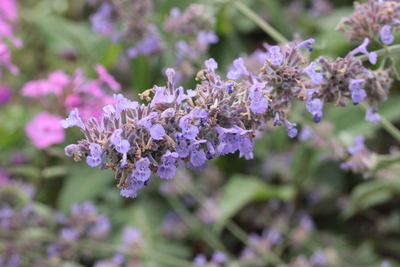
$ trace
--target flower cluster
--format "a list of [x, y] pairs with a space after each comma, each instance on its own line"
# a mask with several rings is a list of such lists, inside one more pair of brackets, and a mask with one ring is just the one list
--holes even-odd
[[33, 142], [36, 147], [42, 149], [61, 142], [65, 139], [64, 129], [57, 122], [61, 120], [61, 115], [67, 114], [78, 107], [83, 120], [86, 121], [91, 117], [100, 118], [103, 106], [115, 103], [113, 98], [109, 95], [105, 89], [109, 88], [113, 91], [120, 91], [120, 86], [101, 64], [96, 64], [95, 69], [99, 77], [98, 79], [90, 80], [85, 78], [82, 70], [78, 69], [71, 77], [60, 70], [51, 73], [47, 79], [42, 79], [28, 82], [21, 88], [21, 95], [31, 98], [38, 99], [47, 111], [42, 112], [36, 115], [27, 125], [25, 130], [27, 135]]
[[[40, 206], [32, 200], [36, 192], [31, 185], [14, 180], [1, 171], [0, 176], [0, 198], [2, 202], [0, 206], [0, 244], [1, 248], [0, 255], [0, 266], [53, 266], [58, 265], [65, 261], [70, 261], [77, 258], [77, 244], [87, 242], [109, 242], [111, 225], [107, 215], [98, 213], [97, 207], [90, 202], [85, 202], [81, 204], [74, 204], [71, 208], [70, 216], [66, 216], [59, 212], [52, 211], [44, 206]], [[137, 257], [130, 255], [130, 250], [143, 248], [144, 244], [140, 231], [131, 227], [125, 227], [120, 244], [114, 247], [116, 253], [113, 260], [118, 262], [118, 267], [125, 263], [132, 263], [137, 261]], [[96, 251], [86, 249], [79, 252], [80, 257], [93, 260], [103, 258]], [[99, 267], [104, 265], [109, 260], [100, 260], [94, 265]]]
[[361, 41], [365, 38], [369, 38], [375, 40], [379, 39], [382, 43], [387, 45], [392, 43], [395, 40], [391, 30], [395, 31], [399, 30], [400, 20], [399, 22], [400, 3], [397, 1], [380, 1], [370, 0], [366, 3], [362, 4], [355, 2], [355, 11], [351, 16], [342, 19], [336, 29], [345, 33], [348, 37], [350, 41], [357, 42]]
[[[124, 3], [120, 1], [92, 1], [95, 6], [99, 6], [98, 10], [90, 18], [92, 25], [94, 31], [100, 34], [110, 36], [114, 42], [122, 42], [128, 45], [127, 52], [128, 57], [133, 59], [141, 55], [147, 56], [167, 51], [174, 50], [174, 68], [176, 72], [175, 80], [177, 81], [192, 75], [195, 71], [194, 66], [200, 64], [203, 55], [207, 50], [211, 44], [218, 42], [218, 37], [213, 31], [215, 20], [211, 13], [206, 11], [206, 6], [198, 4], [191, 4], [186, 10], [182, 12], [177, 8], [171, 8], [170, 15], [163, 23], [164, 30], [159, 29], [155, 24], [149, 23], [148, 17], [150, 17], [153, 9], [153, 2], [150, 0], [147, 1], [131, 1]], [[169, 38], [162, 36], [161, 32], [166, 32]], [[122, 23], [122, 29], [117, 25]]]
[[[174, 70], [170, 69], [166, 71], [168, 82], [166, 87], [155, 86], [139, 96], [149, 102], [147, 105], [128, 100], [120, 94], [113, 96], [117, 105], [104, 107], [104, 113], [100, 122], [90, 118], [86, 124], [79, 118], [78, 109], [73, 110], [66, 120], [60, 121], [63, 127], [79, 126], [85, 134], [86, 140], [80, 141], [78, 145], [71, 145], [66, 148], [66, 154], [78, 160], [83, 156], [91, 167], [100, 166], [101, 169], [113, 168], [122, 196], [135, 197], [139, 189], [147, 185], [152, 173], [156, 173], [162, 179], [172, 179], [176, 174], [176, 169], [186, 164], [191, 169], [201, 171], [207, 169], [207, 162], [216, 156], [239, 152], [240, 157], [251, 159], [254, 139], [256, 131], [263, 130], [267, 121], [273, 121], [275, 125], [285, 125], [289, 137], [294, 138], [297, 134], [296, 124], [287, 121], [292, 100], [298, 99], [306, 102], [306, 109], [312, 114], [314, 122], [319, 123], [322, 117], [324, 104], [334, 102], [338, 106], [346, 106], [346, 97], [352, 99], [355, 105], [376, 94], [384, 99], [379, 92], [363, 89], [364, 77], [370, 73], [354, 55], [358, 53], [365, 53], [373, 64], [376, 60], [376, 52], [367, 52], [368, 39], [359, 47], [352, 51], [344, 58], [339, 58], [333, 62], [321, 57], [315, 62], [308, 63], [300, 50], [306, 49], [312, 51], [313, 38], [297, 44], [293, 42], [285, 46], [268, 46], [268, 51], [262, 55], [266, 57], [265, 63], [257, 77], [248, 71], [242, 58], [236, 59], [227, 75], [228, 81], [224, 81], [215, 71], [219, 67], [213, 58], [205, 61], [206, 68], [198, 73], [196, 79], [200, 81], [195, 90], [189, 90], [185, 93], [183, 88], [174, 86]], [[377, 114], [368, 110], [367, 119], [375, 118]], [[318, 72], [317, 61], [321, 66]]]

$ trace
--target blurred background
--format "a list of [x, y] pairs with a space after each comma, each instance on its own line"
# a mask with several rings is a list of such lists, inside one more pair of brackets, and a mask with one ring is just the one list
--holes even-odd
[[[349, 105], [345, 109], [326, 104], [322, 122], [315, 125], [301, 102], [294, 103], [289, 119], [299, 126], [299, 136], [293, 139], [288, 137], [284, 128], [268, 126], [255, 142], [254, 159], [246, 160], [235, 154], [218, 157], [210, 162], [206, 171], [197, 172], [184, 168], [171, 180], [162, 180], [155, 176], [134, 200], [120, 196], [112, 171], [94, 168], [65, 156], [64, 147], [83, 138], [82, 132], [74, 128], [63, 130], [57, 123], [77, 107], [83, 118], [100, 116], [102, 106], [113, 103], [112, 94], [118, 91], [131, 100], [141, 101], [137, 95], [155, 85], [164, 86], [166, 82], [165, 70], [170, 67], [176, 69], [176, 83], [187, 89], [195, 89], [197, 72], [204, 68], [204, 60], [214, 58], [218, 63], [218, 73], [225, 78], [232, 61], [241, 55], [256, 71], [259, 66], [250, 64], [253, 55], [264, 49], [263, 43], [276, 44], [276, 40], [267, 34], [233, 1], [214, 1], [32, 0], [1, 0], [0, 5], [1, 65], [0, 102], [0, 266], [372, 266], [400, 266], [400, 197], [398, 142], [381, 125], [365, 121], [363, 107]], [[342, 18], [354, 12], [352, 1], [304, 0], [246, 0], [240, 2], [273, 27], [286, 38], [316, 39], [311, 60], [323, 55], [328, 58], [343, 57], [359, 44], [348, 42], [344, 34], [334, 30]], [[398, 81], [394, 81], [388, 100], [379, 105], [379, 114], [399, 127]], [[365, 142], [360, 168], [350, 171], [340, 167], [351, 157], [346, 148], [357, 143], [362, 134]], [[380, 48], [372, 43], [370, 50]]]

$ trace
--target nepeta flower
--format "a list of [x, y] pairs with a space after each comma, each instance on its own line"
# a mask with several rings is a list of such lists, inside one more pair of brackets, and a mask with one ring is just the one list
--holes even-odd
[[354, 105], [356, 105], [364, 100], [366, 96], [366, 94], [365, 90], [360, 88], [360, 84], [364, 82], [366, 80], [362, 79], [350, 79], [349, 88], [352, 94], [351, 95], [353, 102], [354, 100]]
[[133, 177], [138, 181], [143, 182], [147, 181], [150, 177], [151, 173], [151, 171], [149, 168], [150, 162], [148, 158], [146, 157], [147, 158], [142, 158], [136, 162], [136, 166], [135, 169], [133, 173]]
[[66, 119], [59, 121], [59, 123], [63, 128], [67, 128], [75, 126], [77, 126], [84, 130], [86, 128], [84, 124], [79, 116], [79, 113], [77, 108], [73, 109], [70, 114]]
[[298, 44], [295, 48], [296, 49], [303, 48], [301, 47], [307, 48], [310, 52], [313, 51], [313, 47], [310, 45], [313, 44], [315, 41], [315, 39], [311, 39], [313, 38], [306, 40]]
[[375, 108], [373, 107], [369, 107], [367, 110], [365, 118], [365, 120], [375, 123], [379, 123], [380, 121], [380, 117]]
[[173, 178], [176, 174], [176, 168], [175, 163], [177, 158], [179, 158], [179, 154], [176, 152], [172, 152], [172, 153], [168, 150], [161, 158], [162, 163], [158, 168], [157, 173], [159, 177], [165, 179], [169, 179]]
[[387, 45], [391, 44], [394, 40], [394, 37], [392, 33], [391, 32], [391, 26], [389, 25], [384, 25], [379, 32], [380, 34], [380, 38], [383, 43]]
[[269, 58], [272, 64], [275, 65], [280, 65], [283, 61], [284, 58], [283, 57], [282, 52], [281, 54], [279, 46], [271, 46], [269, 50], [270, 58]]
[[376, 52], [368, 52], [366, 48], [370, 41], [368, 38], [365, 38], [363, 43], [358, 47], [349, 53], [349, 54], [354, 56], [355, 54], [359, 53], [363, 53], [367, 55], [371, 64], [376, 64], [377, 60], [377, 56]]
[[25, 131], [27, 135], [33, 142], [36, 147], [40, 149], [46, 148], [54, 144], [57, 144], [63, 142], [65, 138], [65, 134], [63, 129], [60, 125], [59, 122], [62, 118], [59, 116], [51, 114], [47, 112], [41, 112], [32, 120], [26, 125]]
[[113, 96], [116, 103], [116, 108], [115, 115], [118, 120], [120, 117], [121, 112], [128, 109], [134, 109], [139, 105], [138, 102], [134, 101], [133, 102], [124, 97], [122, 94], [117, 94], [119, 95], [114, 94]]
[[244, 65], [244, 61], [243, 58], [239, 57], [239, 58], [233, 61], [233, 65], [230, 71], [228, 72], [227, 77], [229, 79], [235, 80], [239, 78], [241, 75], [245, 75], [247, 76], [250, 74]]
[[265, 88], [265, 84], [261, 83], [256, 83], [250, 88], [250, 92], [249, 97], [252, 100], [250, 106], [249, 106], [252, 111], [257, 114], [258, 113], [263, 113], [267, 110], [268, 106], [268, 102], [266, 98], [262, 95], [261, 90], [261, 89]]
[[303, 70], [311, 79], [313, 83], [317, 84], [321, 84], [323, 79], [323, 77], [321, 73], [317, 73], [313, 68], [316, 66], [316, 62], [312, 61], [309, 66], [303, 69]]

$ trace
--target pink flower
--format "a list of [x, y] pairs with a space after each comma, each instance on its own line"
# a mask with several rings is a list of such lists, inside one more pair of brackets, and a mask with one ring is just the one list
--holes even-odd
[[3, 85], [0, 84], [0, 105], [3, 105], [8, 103], [12, 98], [13, 94], [11, 90], [7, 86]]
[[34, 98], [39, 98], [46, 95], [47, 94], [52, 93], [52, 91], [51, 84], [46, 80], [38, 80], [34, 81], [31, 81], [26, 83], [21, 90], [21, 92], [22, 96]]
[[19, 74], [19, 70], [18, 67], [17, 67], [11, 63], [11, 54], [9, 49], [8, 46], [0, 41], [0, 66], [3, 65], [14, 75], [15, 75]]
[[17, 20], [18, 19], [18, 15], [16, 1], [14, 0], [1, 0], [0, 3], [0, 16], [8, 20], [13, 22]]
[[41, 149], [46, 148], [54, 144], [60, 143], [64, 141], [65, 137], [64, 130], [58, 122], [64, 118], [57, 115], [53, 115], [47, 112], [42, 112], [37, 114], [35, 118], [28, 123], [25, 129], [26, 134], [32, 141], [35, 147]]
[[120, 84], [115, 80], [113, 76], [108, 73], [105, 67], [99, 64], [96, 64], [94, 68], [96, 72], [97, 72], [99, 76], [99, 80], [105, 83], [114, 91], [119, 91], [120, 89]]
[[60, 95], [65, 87], [67, 87], [70, 83], [70, 77], [63, 72], [64, 71], [58, 70], [49, 75], [48, 81], [53, 88], [54, 92], [56, 95]]

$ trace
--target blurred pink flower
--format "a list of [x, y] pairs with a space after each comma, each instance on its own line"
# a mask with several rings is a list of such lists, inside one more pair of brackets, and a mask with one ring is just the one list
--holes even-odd
[[[15, 65], [11, 63], [11, 54], [7, 45], [5, 44], [0, 40], [0, 66], [4, 66], [14, 75], [20, 74], [19, 73], [19, 69]], [[1, 78], [1, 73], [0, 76]]]
[[53, 91], [56, 95], [60, 95], [65, 87], [67, 87], [70, 83], [71, 82], [69, 76], [64, 73], [64, 72], [60, 70], [56, 70], [58, 71], [52, 72], [49, 76], [48, 81], [53, 89]]
[[62, 117], [57, 115], [53, 115], [47, 112], [41, 112], [32, 120], [28, 123], [25, 129], [26, 134], [32, 141], [35, 146], [40, 149], [46, 148], [54, 144], [60, 143], [64, 141], [65, 137], [64, 130], [58, 122], [63, 119]]
[[39, 98], [53, 92], [52, 91], [51, 84], [46, 80], [42, 79], [42, 80], [31, 81], [26, 83], [22, 88], [21, 91], [22, 96], [34, 98]]
[[11, 99], [13, 95], [12, 91], [8, 87], [4, 85], [0, 85], [0, 105], [3, 105], [8, 103]]

